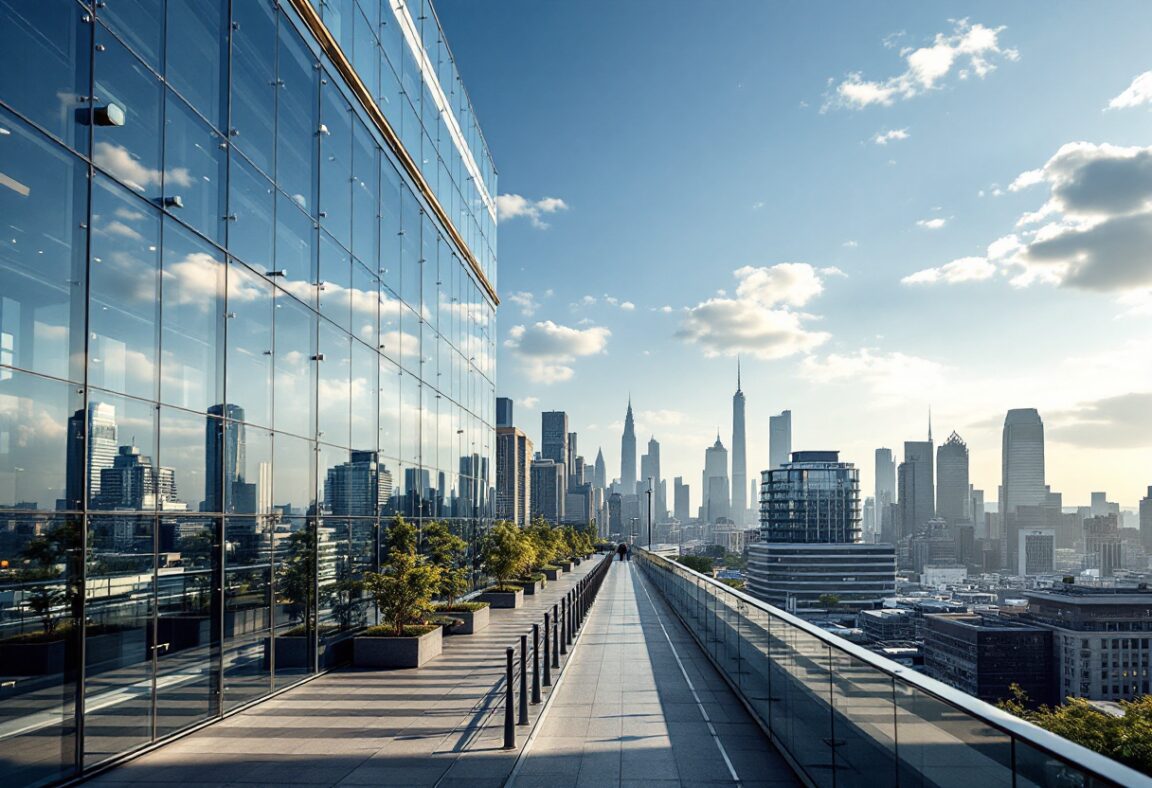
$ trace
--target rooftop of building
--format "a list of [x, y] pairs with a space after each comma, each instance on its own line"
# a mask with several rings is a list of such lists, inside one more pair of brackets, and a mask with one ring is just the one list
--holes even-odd
[[964, 628], [976, 630], [1019, 631], [1026, 632], [1047, 631], [1040, 627], [1027, 624], [1015, 619], [1007, 619], [992, 615], [982, 615], [975, 613], [943, 613], [939, 614], [930, 614], [925, 618], [957, 625]]

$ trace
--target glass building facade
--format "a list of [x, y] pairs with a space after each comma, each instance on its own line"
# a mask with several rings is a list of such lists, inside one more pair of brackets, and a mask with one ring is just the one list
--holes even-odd
[[56, 782], [214, 718], [346, 659], [350, 634], [375, 616], [353, 581], [378, 565], [381, 533], [392, 516], [446, 520], [475, 547], [491, 519], [495, 440], [495, 172], [435, 15], [425, 0], [103, 0], [0, 0], [0, 780], [13, 786]]

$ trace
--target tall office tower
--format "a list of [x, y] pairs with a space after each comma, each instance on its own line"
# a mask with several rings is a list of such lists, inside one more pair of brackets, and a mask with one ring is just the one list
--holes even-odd
[[349, 461], [327, 469], [324, 497], [325, 510], [333, 516], [342, 517], [372, 517], [386, 510], [391, 493], [391, 480], [376, 451], [352, 450]]
[[1008, 410], [1004, 423], [1002, 438], [1002, 481], [1000, 493], [1000, 514], [1010, 514], [1020, 506], [1038, 506], [1044, 504], [1047, 496], [1045, 485], [1044, 434], [1043, 421], [1035, 408]]
[[652, 478], [653, 500], [653, 511], [657, 523], [664, 519], [666, 511], [666, 503], [660, 489], [662, 484], [660, 443], [652, 436], [647, 445], [647, 469], [641, 472], [641, 482], [646, 484], [648, 477]]
[[570, 479], [570, 486], [574, 489], [583, 485], [587, 482], [591, 486], [590, 480], [587, 477], [587, 471], [585, 461], [583, 455], [579, 455], [575, 457], [573, 465], [574, 471]]
[[891, 448], [877, 448], [875, 452], [875, 480], [874, 495], [876, 503], [876, 523], [879, 542], [895, 542], [894, 524], [892, 514], [892, 505], [896, 500], [896, 466]]
[[1141, 540], [1147, 554], [1152, 554], [1152, 486], [1148, 486], [1147, 494], [1139, 503], [1139, 528]]
[[[495, 448], [497, 176], [482, 130], [431, 3], [347, 0], [336, 6], [307, 0], [149, 3], [146, 13], [63, 0], [0, 5], [0, 220], [5, 232], [0, 260], [0, 503], [3, 559], [20, 555], [63, 523], [80, 522], [84, 552], [57, 578], [3, 576], [5, 600], [61, 589], [70, 599], [52, 610], [68, 640], [59, 664], [3, 690], [6, 732], [0, 741], [0, 785], [59, 784], [84, 779], [95, 763], [154, 745], [313, 674], [324, 651], [320, 632], [356, 624], [334, 584], [379, 569], [380, 515], [322, 524], [327, 471], [367, 447], [419, 471], [410, 502], [418, 516], [453, 517], [473, 556], [491, 524]], [[245, 659], [251, 637], [231, 625], [237, 588], [256, 575], [230, 570], [270, 551], [323, 599], [295, 664]], [[184, 554], [184, 578], [162, 578], [162, 616], [178, 613], [213, 634], [211, 648], [166, 635], [182, 676], [214, 676], [238, 663], [253, 681], [221, 682], [170, 714], [172, 662], [148, 649], [122, 647], [101, 673], [91, 660], [103, 652], [100, 622], [116, 622], [125, 644], [156, 641], [154, 618], [125, 612], [156, 610], [156, 584], [124, 584], [126, 535], [138, 566], [163, 567], [161, 549]], [[92, 508], [122, 444], [138, 446], [112, 480], [166, 487], [161, 465], [176, 468], [176, 486], [198, 511], [154, 521]], [[42, 699], [95, 697], [134, 697], [152, 715], [128, 732], [117, 709], [66, 701], [44, 725]], [[440, 305], [443, 365], [418, 363], [418, 316], [435, 320]], [[273, 473], [276, 503], [289, 518], [275, 540], [237, 542], [270, 506]], [[246, 620], [274, 622], [265, 635], [282, 634], [300, 622], [280, 620], [275, 602], [252, 593]], [[388, 325], [378, 336], [380, 300], [388, 288]], [[59, 498], [75, 520], [52, 517]], [[382, 368], [389, 384], [361, 383]], [[116, 500], [143, 500], [146, 488]]]
[[984, 490], [970, 488], [970, 510], [974, 527], [974, 533], [976, 538], [981, 539], [985, 539], [989, 538], [987, 520], [985, 511]]
[[691, 518], [690, 509], [690, 490], [689, 485], [683, 483], [683, 477], [679, 476], [674, 477], [674, 517], [682, 524], [687, 524]]
[[896, 539], [914, 535], [925, 528], [929, 520], [935, 518], [935, 506], [933, 472], [933, 445], [931, 438], [927, 441], [905, 441], [904, 446], [905, 461], [898, 467], [898, 488], [897, 492], [900, 515], [900, 522], [895, 534]]
[[530, 509], [532, 518], [541, 517], [554, 525], [559, 523], [565, 514], [566, 495], [564, 473], [564, 465], [548, 458], [532, 461], [530, 470], [531, 478], [531, 494]]
[[1055, 544], [1055, 530], [1048, 528], [1023, 528], [1018, 531], [1017, 557], [1018, 561], [1017, 572], [1020, 576], [1033, 576], [1043, 574], [1051, 574], [1054, 570]]
[[595, 462], [594, 481], [595, 486], [601, 489], [607, 489], [607, 479], [606, 466], [603, 455], [602, 449], [598, 449], [597, 457]]
[[862, 513], [862, 537], [865, 542], [876, 542], [878, 529], [876, 503], [875, 498], [871, 496], [864, 498]]
[[1113, 577], [1116, 570], [1122, 567], [1122, 543], [1119, 531], [1118, 518], [1115, 514], [1091, 516], [1083, 521], [1084, 551], [1083, 569], [1098, 570], [1100, 578]]
[[738, 360], [737, 388], [733, 396], [732, 413], [731, 499], [732, 517], [737, 525], [744, 525], [747, 519], [748, 499], [747, 501], [748, 488], [745, 435], [745, 397], [742, 391], [740, 367]]
[[951, 527], [971, 520], [970, 509], [969, 454], [967, 446], [956, 432], [952, 432], [947, 441], [938, 448], [936, 454], [936, 516], [945, 519]]
[[498, 397], [496, 400], [496, 427], [512, 427], [514, 423], [513, 418], [513, 399], [505, 397]]
[[92, 500], [91, 508], [105, 510], [147, 510], [162, 508], [164, 503], [177, 501], [175, 477], [173, 468], [155, 468], [150, 457], [142, 455], [138, 447], [121, 445], [111, 467], [100, 469], [100, 495]]
[[784, 410], [779, 415], [770, 417], [769, 424], [769, 437], [770, 441], [769, 456], [769, 469], [779, 468], [790, 461], [792, 440], [791, 417], [791, 410]]
[[728, 454], [717, 433], [716, 442], [705, 450], [705, 466], [702, 478], [702, 488], [703, 494], [702, 515], [705, 522], [714, 523], [720, 518], [730, 518], [729, 482], [728, 473]]
[[616, 492], [612, 492], [608, 498], [608, 536], [619, 539], [623, 533], [622, 495]]
[[636, 461], [637, 455], [637, 449], [634, 420], [630, 398], [629, 399], [621, 443], [621, 492], [625, 495], [631, 495], [636, 493], [637, 471]]
[[533, 444], [524, 432], [514, 427], [498, 427], [496, 433], [496, 450], [497, 480], [495, 498], [497, 518], [513, 522], [524, 528], [530, 520], [532, 494], [531, 489], [531, 468]]
[[762, 512], [760, 524], [762, 542], [800, 543], [860, 543], [861, 528], [859, 470], [851, 463], [839, 461], [838, 451], [799, 451], [793, 453], [791, 461], [781, 468], [765, 470], [762, 474]]
[[568, 432], [567, 446], [566, 469], [569, 485], [576, 484], [573, 480], [577, 473], [576, 464], [576, 460], [578, 456], [577, 441], [577, 432]]
[[1107, 500], [1107, 493], [1100, 491], [1091, 492], [1090, 503], [1090, 516], [1096, 517], [1115, 513], [1118, 517], [1120, 513], [1120, 508], [1118, 502], [1111, 502]]
[[542, 427], [540, 452], [542, 458], [551, 460], [560, 465], [567, 478], [569, 465], [568, 448], [569, 433], [567, 413], [563, 411], [546, 411], [541, 414]]

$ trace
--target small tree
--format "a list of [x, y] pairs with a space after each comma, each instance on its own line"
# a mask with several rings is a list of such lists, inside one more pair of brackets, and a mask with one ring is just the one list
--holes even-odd
[[40, 619], [43, 631], [47, 635], [51, 635], [55, 632], [58, 618], [56, 609], [67, 600], [65, 593], [57, 586], [38, 586], [28, 594], [27, 601], [29, 607], [36, 616]]
[[432, 611], [432, 599], [439, 587], [441, 571], [416, 552], [416, 529], [398, 515], [390, 526], [387, 536], [387, 553], [380, 572], [365, 573], [364, 585], [376, 604], [381, 617], [397, 637], [403, 636], [405, 626], [423, 622]]
[[315, 610], [314, 598], [315, 554], [316, 539], [314, 525], [310, 523], [304, 529], [293, 532], [288, 541], [287, 557], [282, 566], [278, 580], [279, 595], [284, 598], [289, 619], [294, 624], [301, 623], [309, 625], [314, 624]]
[[840, 602], [840, 598], [838, 595], [830, 593], [820, 594], [817, 601], [823, 608], [833, 609], [839, 606]]
[[500, 585], [505, 585], [507, 581], [528, 571], [537, 558], [529, 537], [510, 521], [500, 521], [495, 524], [489, 532], [485, 554], [485, 562], [489, 572], [495, 577]]
[[713, 568], [713, 559], [702, 556], [689, 555], [685, 555], [677, 558], [676, 560], [687, 568], [702, 574], [711, 575]]
[[554, 541], [552, 537], [552, 529], [542, 517], [538, 516], [525, 530], [524, 534], [530, 539], [535, 553], [535, 563], [540, 566], [549, 564], [556, 559], [556, 551]]
[[468, 573], [462, 564], [467, 548], [467, 543], [460, 537], [452, 532], [447, 524], [441, 521], [435, 521], [426, 526], [424, 530], [426, 549], [430, 561], [440, 572], [438, 594], [444, 598], [450, 609], [455, 603], [456, 599], [468, 589]]

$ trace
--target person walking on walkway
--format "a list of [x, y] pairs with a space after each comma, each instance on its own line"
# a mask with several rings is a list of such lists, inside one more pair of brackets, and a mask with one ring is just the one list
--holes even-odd
[[625, 561], [625, 556], [628, 551], [627, 545], [624, 543], [620, 543], [617, 549], [620, 561]]

